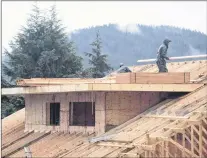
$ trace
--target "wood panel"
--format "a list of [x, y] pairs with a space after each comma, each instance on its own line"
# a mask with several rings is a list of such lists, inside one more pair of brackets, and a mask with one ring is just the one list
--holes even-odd
[[[67, 93], [51, 94], [47, 94], [41, 95], [43, 94], [33, 95], [26, 95], [25, 97], [26, 99], [25, 106], [27, 110], [26, 115], [26, 125], [25, 125], [27, 130], [44, 131], [62, 131], [66, 133], [69, 132], [81, 132], [90, 134], [96, 131], [96, 133], [101, 133], [105, 132], [105, 93], [103, 92], [81, 92], [77, 93]], [[75, 127], [70, 127], [69, 124], [70, 113], [69, 112], [69, 103], [71, 102], [95, 102], [95, 121], [96, 123], [94, 127], [79, 126]], [[49, 106], [51, 102], [60, 102], [60, 125], [58, 126], [51, 126], [49, 125], [50, 115], [50, 106]]]
[[80, 78], [36, 78], [26, 79], [22, 79], [17, 81], [17, 85], [24, 86], [34, 86], [49, 85], [47, 84], [54, 85], [63, 85], [65, 84], [78, 83], [76, 84], [81, 83], [115, 83], [115, 78], [113, 77], [107, 77], [105, 78], [100, 78], [96, 79], [92, 78], [84, 78], [86, 79]]
[[107, 92], [106, 95], [106, 123], [107, 129], [111, 127], [119, 125], [127, 121], [141, 113], [151, 107], [156, 104], [166, 96], [164, 95], [160, 95], [160, 93], [158, 92]]
[[116, 83], [136, 83], [136, 82], [135, 79], [136, 81], [136, 76], [135, 75], [137, 74], [133, 73], [120, 73], [116, 75]]
[[154, 84], [158, 83], [161, 84], [165, 84], [169, 83], [167, 84], [180, 83], [189, 83], [190, 81], [190, 73], [186, 72], [183, 73], [183, 72], [164, 73], [147, 73], [139, 72], [141, 73], [136, 73], [136, 83], [142, 84], [144, 83], [151, 84], [156, 83]]
[[162, 84], [183, 83], [189, 83], [190, 81], [190, 73], [188, 72], [179, 72], [161, 73], [143, 72], [139, 72], [137, 73], [121, 73], [116, 75], [116, 83], [130, 83], [147, 84], [152, 84], [156, 83]]

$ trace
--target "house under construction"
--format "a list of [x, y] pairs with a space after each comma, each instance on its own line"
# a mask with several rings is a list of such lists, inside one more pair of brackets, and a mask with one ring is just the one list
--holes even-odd
[[170, 73], [157, 73], [157, 68], [155, 64], [149, 64], [129, 67], [132, 73], [115, 73], [100, 79], [54, 78], [45, 78], [23, 79], [16, 82], [20, 87], [2, 89], [2, 95], [20, 95], [25, 97], [25, 108], [7, 117], [2, 120], [2, 157], [21, 157], [25, 156], [24, 147], [29, 147], [33, 157], [207, 157], [207, 59], [202, 60], [198, 60], [179, 62], [172, 62], [167, 64]]

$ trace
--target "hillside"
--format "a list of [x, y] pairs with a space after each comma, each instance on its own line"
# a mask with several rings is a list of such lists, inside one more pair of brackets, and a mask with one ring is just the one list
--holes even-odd
[[[174, 27], [168, 26], [156, 26], [136, 25], [120, 26], [113, 24], [106, 25], [93, 27], [77, 30], [68, 35], [70, 40], [74, 41], [78, 54], [84, 58], [84, 64], [87, 68], [88, 64], [88, 60], [86, 56], [85, 58], [84, 52], [90, 52], [91, 48], [90, 44], [94, 41], [96, 32], [99, 30], [102, 40], [103, 49], [102, 50], [103, 53], [108, 54], [108, 58], [111, 65], [116, 69], [122, 61], [126, 65], [137, 65], [136, 61], [139, 59], [155, 58], [157, 50], [165, 37], [166, 37], [172, 40], [168, 52], [170, 56], [176, 56], [193, 55], [206, 54], [207, 46], [207, 35], [200, 32]], [[2, 60], [3, 62], [8, 60], [6, 56], [2, 55]]]
[[87, 64], [88, 62], [83, 53], [91, 51], [90, 42], [91, 44], [95, 37], [95, 33], [99, 30], [102, 39], [103, 45], [103, 52], [109, 55], [109, 60], [112, 66], [116, 68], [119, 64], [121, 62], [127, 65], [132, 65], [136, 64], [137, 59], [155, 58], [157, 50], [159, 46], [162, 42], [165, 37], [167, 37], [172, 40], [169, 49], [169, 56], [180, 56], [189, 55], [206, 54], [206, 45], [207, 37], [205, 34], [198, 32], [184, 29], [175, 27], [165, 26], [156, 26], [136, 25], [120, 26], [112, 24], [108, 24], [110, 25], [105, 25], [78, 30], [73, 33], [69, 35], [69, 38], [74, 41], [77, 47], [78, 53], [85, 58], [84, 63]]

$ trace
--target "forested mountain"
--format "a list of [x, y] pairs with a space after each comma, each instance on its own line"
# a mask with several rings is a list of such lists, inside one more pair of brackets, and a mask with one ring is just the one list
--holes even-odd
[[88, 65], [88, 61], [85, 57], [84, 52], [90, 51], [90, 45], [94, 39], [97, 31], [99, 30], [102, 41], [103, 48], [102, 52], [108, 55], [108, 59], [110, 64], [116, 69], [121, 61], [126, 65], [134, 65], [138, 59], [142, 59], [155, 58], [158, 49], [164, 38], [166, 37], [172, 40], [172, 44], [171, 42], [168, 50], [169, 56], [180, 56], [189, 55], [206, 54], [207, 44], [207, 36], [203, 33], [175, 27], [165, 26], [156, 26], [136, 25], [120, 26], [113, 24], [99, 26], [78, 30], [68, 36], [75, 44], [79, 55], [83, 56], [84, 60], [84, 65]]

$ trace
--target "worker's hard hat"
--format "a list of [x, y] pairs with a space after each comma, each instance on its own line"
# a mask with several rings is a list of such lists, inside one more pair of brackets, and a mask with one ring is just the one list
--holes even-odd
[[120, 67], [124, 66], [124, 64], [122, 63], [120, 63]]
[[172, 41], [166, 38], [163, 42], [164, 43], [168, 43], [172, 42]]

